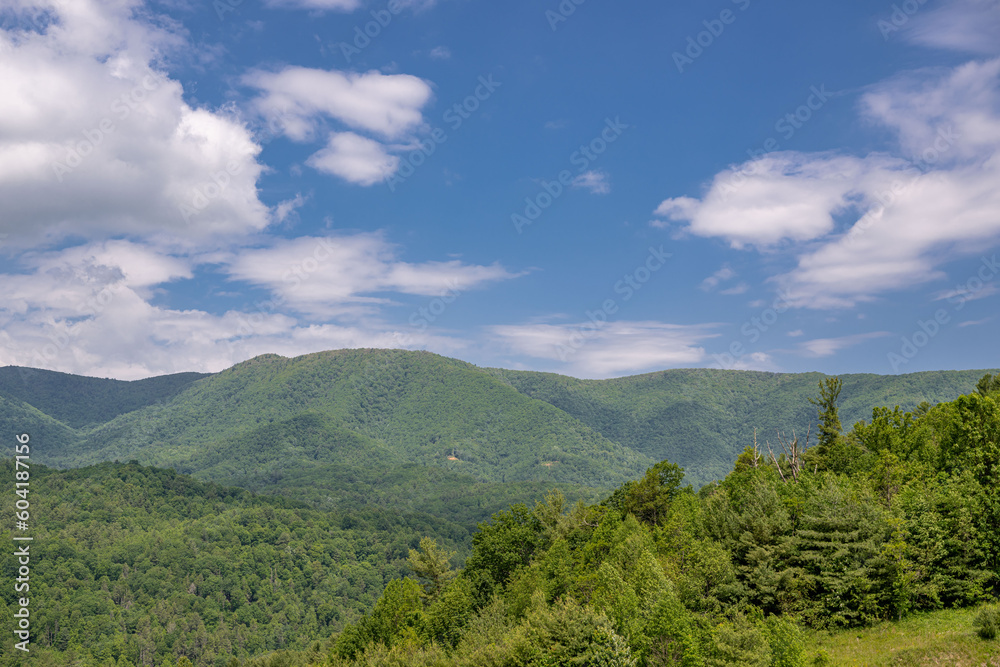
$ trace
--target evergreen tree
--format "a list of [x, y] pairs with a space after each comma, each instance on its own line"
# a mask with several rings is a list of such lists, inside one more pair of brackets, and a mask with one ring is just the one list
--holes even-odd
[[842, 380], [838, 377], [833, 377], [820, 382], [819, 387], [820, 393], [819, 397], [809, 399], [810, 403], [817, 406], [817, 411], [819, 423], [818, 452], [825, 458], [839, 441], [842, 436], [842, 427], [839, 416], [837, 403], [843, 386]]
[[439, 547], [436, 541], [429, 537], [425, 537], [420, 540], [420, 551], [410, 549], [408, 562], [414, 573], [424, 581], [424, 596], [432, 600], [437, 598], [446, 585], [456, 574], [451, 568], [450, 561], [456, 552], [449, 552]]
[[1000, 374], [994, 375], [987, 374], [982, 378], [979, 381], [976, 386], [977, 393], [984, 397], [992, 393], [1000, 392]]

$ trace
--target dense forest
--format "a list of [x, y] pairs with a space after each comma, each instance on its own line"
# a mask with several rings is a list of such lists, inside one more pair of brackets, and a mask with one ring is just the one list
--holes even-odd
[[[565, 485], [568, 498], [592, 498], [583, 488], [606, 492], [639, 475], [655, 462], [668, 459], [685, 468], [687, 481], [696, 487], [725, 477], [742, 448], [752, 441], [754, 428], [773, 439], [778, 430], [803, 435], [814, 417], [807, 399], [824, 376], [817, 373], [793, 374], [697, 369], [679, 369], [609, 380], [582, 380], [551, 374], [484, 368], [425, 352], [394, 350], [338, 350], [289, 359], [274, 354], [257, 357], [214, 375], [184, 374], [124, 382], [18, 368], [0, 369], [0, 428], [29, 431], [46, 443], [38, 462], [59, 467], [78, 467], [104, 461], [126, 460], [175, 469], [209, 481], [319, 499], [338, 496], [345, 478], [377, 467], [390, 481], [377, 493], [363, 492], [383, 506], [409, 501], [410, 489], [388, 492], [394, 478], [410, 476], [412, 465], [435, 468], [452, 486], [469, 488], [470, 483], [531, 483], [517, 499], [528, 504], [539, 494], [536, 483]], [[873, 407], [889, 405], [912, 411], [922, 402], [943, 402], [971, 390], [986, 370], [919, 373], [899, 376], [844, 375], [843, 413], [846, 424], [870, 417]], [[468, 501], [493, 494], [495, 487], [470, 490]], [[428, 496], [426, 501], [440, 508], [449, 503]], [[485, 508], [475, 519], [485, 519], [497, 508]], [[261, 476], [261, 466], [274, 473]]]
[[[246, 490], [203, 483], [172, 471], [131, 464], [106, 463], [78, 470], [59, 471], [39, 466], [31, 467], [32, 564], [30, 591], [34, 665], [170, 665], [183, 656], [200, 665], [230, 665], [230, 658], [245, 658], [282, 648], [303, 648], [371, 608], [386, 583], [407, 573], [406, 556], [422, 533], [465, 553], [469, 534], [453, 524], [425, 514], [378, 511], [319, 511], [292, 500], [252, 494]], [[16, 596], [12, 586], [3, 586], [0, 626], [11, 629]], [[3, 581], [16, 579], [17, 562], [8, 548], [3, 559]], [[14, 508], [5, 502], [2, 539], [10, 546]], [[7, 640], [0, 647], [5, 664], [18, 664], [22, 658]], [[2, 466], [7, 479], [13, 479], [13, 464], [8, 459]]]
[[[570, 502], [559, 489], [496, 512], [470, 536], [456, 523], [417, 513], [320, 510], [290, 499], [262, 496], [131, 463], [39, 472], [39, 528], [45, 553], [39, 570], [37, 664], [115, 667], [146, 665], [234, 667], [381, 666], [721, 666], [798, 667], [839, 663], [806, 640], [817, 632], [869, 626], [932, 610], [975, 609], [968, 630], [993, 658], [999, 658], [1000, 606], [1000, 376], [986, 375], [969, 392], [943, 403], [921, 403], [910, 410], [876, 407], [868, 418], [844, 429], [840, 409], [846, 382], [826, 377], [812, 388], [813, 434], [759, 436], [738, 455], [725, 479], [695, 489], [677, 464], [664, 459], [595, 502]], [[952, 655], [924, 663], [911, 654], [895, 664], [970, 664]]]

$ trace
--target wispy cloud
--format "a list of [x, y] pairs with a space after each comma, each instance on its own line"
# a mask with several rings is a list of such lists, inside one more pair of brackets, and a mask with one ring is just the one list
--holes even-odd
[[798, 347], [806, 356], [815, 357], [829, 357], [846, 348], [852, 347], [873, 339], [890, 336], [889, 332], [882, 331], [831, 338], [814, 339], [800, 343]]
[[611, 188], [608, 174], [602, 171], [596, 171], [592, 170], [579, 175], [573, 180], [573, 187], [587, 190], [593, 194], [598, 194], [605, 195], [611, 193]]
[[489, 329], [497, 341], [516, 354], [552, 362], [552, 369], [579, 377], [600, 378], [680, 366], [692, 366], [704, 362], [707, 354], [701, 344], [719, 335], [713, 331], [715, 324], [681, 325], [643, 321], [618, 321], [595, 326], [588, 322], [575, 324], [533, 324], [494, 326]]

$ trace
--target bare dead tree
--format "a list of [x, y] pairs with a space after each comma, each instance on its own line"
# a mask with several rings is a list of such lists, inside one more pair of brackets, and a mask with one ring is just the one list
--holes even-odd
[[[783, 460], [787, 464], [789, 472], [793, 481], [797, 481], [803, 465], [803, 455], [808, 446], [808, 441], [811, 434], [811, 426], [804, 441], [800, 443], [799, 439], [793, 431], [793, 437], [790, 441], [779, 431], [777, 432], [778, 442], [781, 447], [784, 456]], [[784, 472], [768, 441], [768, 447], [771, 461], [778, 471], [783, 481], [787, 482]]]

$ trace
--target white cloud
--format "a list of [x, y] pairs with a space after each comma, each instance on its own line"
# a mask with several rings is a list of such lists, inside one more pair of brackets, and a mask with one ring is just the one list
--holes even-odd
[[[16, 365], [124, 379], [191, 370], [217, 371], [261, 353], [272, 352], [290, 356], [346, 347], [400, 347], [452, 353], [465, 349], [466, 342], [409, 326], [399, 329], [385, 324], [375, 312], [347, 324], [300, 319], [294, 315], [296, 300], [289, 297], [287, 307], [269, 301], [218, 314], [196, 309], [177, 309], [155, 303], [169, 283], [192, 278], [196, 266], [230, 261], [239, 266], [241, 258], [216, 253], [198, 257], [174, 256], [154, 247], [126, 241], [107, 241], [21, 257], [24, 272], [0, 275], [0, 365]], [[388, 254], [381, 265], [368, 268], [375, 280], [356, 283], [357, 290], [380, 289], [423, 295], [453, 285], [469, 290], [508, 275], [500, 268], [463, 265], [456, 262], [414, 264], [390, 262]], [[348, 291], [337, 294], [319, 283], [330, 275], [317, 270], [313, 276], [307, 261], [313, 253], [286, 253], [297, 258], [286, 267], [294, 278], [296, 269], [302, 272], [301, 299], [323, 299], [333, 306], [338, 299], [349, 301], [355, 296]], [[344, 247], [337, 258], [355, 269], [373, 256], [356, 238], [354, 247]], [[248, 259], [277, 262], [296, 242], [279, 243], [269, 256], [265, 251], [252, 251]], [[375, 253], [388, 247], [381, 241], [375, 243]], [[350, 256], [360, 243], [362, 257]]]
[[816, 308], [849, 307], [882, 294], [945, 278], [944, 264], [962, 257], [977, 255], [1000, 242], [1000, 119], [1000, 59], [966, 64], [949, 70], [926, 70], [904, 74], [872, 87], [861, 100], [862, 117], [890, 130], [897, 137], [897, 156], [875, 153], [862, 157], [822, 153], [778, 152], [716, 176], [702, 198], [678, 197], [666, 200], [655, 213], [662, 218], [687, 223], [689, 233], [724, 239], [737, 248], [749, 245], [793, 255], [796, 267], [771, 279], [793, 306]]
[[320, 10], [327, 10], [345, 12], [350, 12], [365, 6], [361, 0], [266, 0], [265, 4], [270, 7], [279, 8]]
[[963, 328], [971, 326], [977, 326], [985, 324], [993, 321], [994, 317], [984, 318], [984, 319], [969, 321], [964, 321], [958, 324], [959, 327]]
[[938, 292], [933, 297], [934, 300], [958, 300], [964, 302], [972, 301], [990, 297], [1000, 293], [1000, 287], [995, 283], [990, 283], [984, 284], [980, 281], [977, 289], [973, 289], [966, 285], [951, 289]]
[[452, 54], [449, 48], [445, 46], [438, 46], [431, 50], [429, 54], [430, 58], [438, 60], [447, 60], [451, 58]]
[[701, 200], [685, 197], [667, 199], [655, 210], [655, 215], [676, 222], [688, 222], [688, 231], [698, 236], [723, 237], [736, 249], [749, 245], [768, 247], [785, 240], [806, 241], [820, 237], [835, 229], [835, 216], [857, 206], [862, 194], [860, 185], [873, 176], [872, 172], [904, 168], [906, 163], [874, 157], [869, 161], [831, 154], [814, 155], [791, 152], [777, 152], [742, 166], [739, 170], [724, 172], [716, 176], [708, 192]]
[[428, 83], [418, 77], [402, 74], [385, 75], [377, 71], [357, 73], [296, 67], [287, 67], [277, 72], [254, 71], [244, 76], [244, 83], [263, 92], [252, 103], [261, 114], [293, 140], [304, 141], [311, 139], [325, 118], [334, 119], [352, 128], [368, 131], [390, 139], [405, 137], [425, 123], [421, 111], [431, 98], [432, 92]]
[[723, 267], [701, 282], [701, 289], [708, 291], [714, 290], [716, 288], [722, 283], [736, 277], [736, 273], [732, 268], [725, 264]]
[[730, 288], [724, 289], [719, 291], [719, 294], [727, 296], [741, 295], [749, 291], [750, 287], [747, 283], [741, 281], [740, 283]]
[[926, 46], [987, 55], [994, 55], [1000, 53], [1000, 0], [954, 0], [934, 9], [926, 9], [915, 16], [907, 26], [907, 37], [913, 42]]
[[711, 332], [712, 325], [677, 325], [654, 322], [611, 322], [596, 327], [590, 323], [570, 324], [544, 324], [504, 325], [491, 327], [489, 332], [513, 353], [555, 363], [552, 369], [579, 377], [602, 378], [679, 366], [692, 366], [703, 362], [707, 356], [701, 342], [719, 335]]
[[274, 218], [278, 223], [283, 222], [299, 208], [307, 202], [308, 198], [298, 193], [294, 198], [280, 202], [274, 209]]
[[873, 332], [833, 338], [814, 339], [800, 343], [799, 348], [807, 357], [826, 357], [831, 356], [843, 349], [857, 345], [869, 340], [892, 335], [888, 332]]
[[572, 182], [573, 187], [585, 189], [594, 194], [600, 194], [605, 195], [611, 192], [609, 177], [605, 172], [592, 170], [579, 175]]
[[[746, 353], [734, 361], [725, 365], [723, 369], [730, 370], [769, 371], [773, 372], [779, 370], [773, 359], [769, 354], [762, 352]], [[715, 367], [720, 368], [717, 364]]]
[[305, 164], [319, 171], [341, 177], [349, 182], [365, 186], [369, 186], [381, 181], [395, 173], [398, 168], [400, 158], [388, 154], [382, 144], [351, 132], [331, 134], [327, 147], [312, 155]]
[[[273, 8], [281, 8], [326, 11], [351, 12], [364, 7], [365, 3], [361, 0], [265, 0], [266, 5]], [[432, 7], [437, 4], [437, 0], [393, 0], [393, 5], [402, 8], [410, 8], [418, 12]]]
[[181, 85], [154, 67], [154, 61], [184, 43], [180, 36], [136, 18], [139, 1], [98, 2], [76, 0], [72, 3], [22, 0], [14, 9], [26, 16], [47, 12], [52, 21], [38, 25], [36, 30], [0, 29], [0, 79], [5, 83], [0, 102], [0, 198], [5, 208], [0, 223], [10, 245], [30, 245], [71, 235], [92, 237], [108, 234], [173, 236], [197, 242], [207, 236], [260, 230], [268, 224], [269, 212], [257, 197], [256, 182], [263, 167], [255, 160], [260, 148], [241, 124], [219, 112], [192, 107], [184, 101]]
[[290, 307], [303, 312], [325, 315], [370, 314], [377, 306], [389, 303], [384, 292], [437, 297], [452, 290], [460, 292], [481, 287], [489, 283], [518, 277], [497, 264], [487, 266], [465, 264], [459, 261], [408, 263], [397, 260], [395, 249], [378, 233], [337, 237], [302, 237], [292, 240], [281, 240], [267, 248], [243, 251], [227, 268], [232, 277], [270, 290]]

